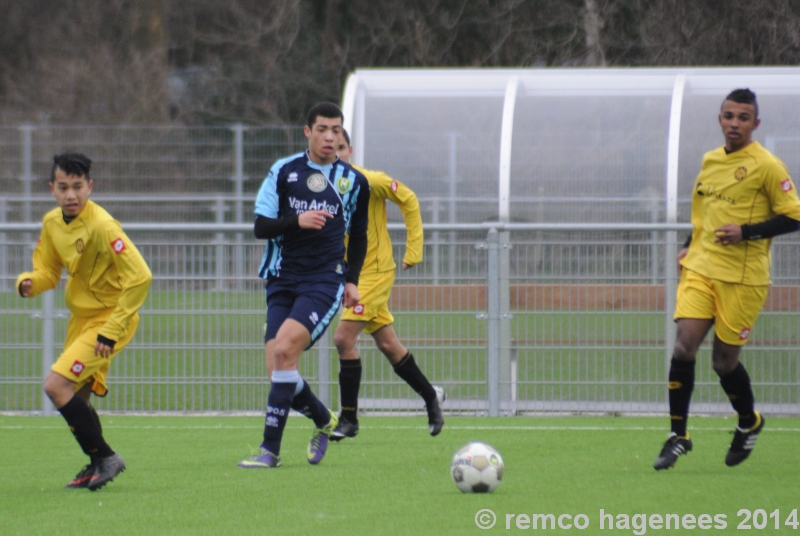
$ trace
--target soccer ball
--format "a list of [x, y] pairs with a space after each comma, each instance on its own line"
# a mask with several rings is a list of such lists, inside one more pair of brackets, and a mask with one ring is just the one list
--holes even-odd
[[481, 442], [471, 442], [456, 452], [451, 463], [451, 475], [457, 487], [464, 493], [485, 493], [495, 491], [502, 481], [504, 470], [504, 464], [501, 456], [493, 447]]

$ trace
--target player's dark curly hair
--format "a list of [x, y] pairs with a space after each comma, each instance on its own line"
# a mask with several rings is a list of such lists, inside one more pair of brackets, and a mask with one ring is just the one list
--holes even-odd
[[341, 118], [344, 123], [344, 116], [342, 110], [335, 104], [328, 102], [322, 102], [317, 104], [316, 104], [309, 110], [307, 118], [307, 127], [312, 128], [318, 116], [321, 116], [327, 118]]
[[736, 89], [734, 90], [726, 96], [725, 100], [729, 100], [737, 103], [753, 105], [755, 112], [755, 117], [758, 118], [758, 111], [759, 113], [758, 105], [755, 93], [748, 88]]
[[54, 182], [56, 168], [60, 168], [66, 175], [71, 176], [85, 177], [87, 181], [90, 180], [90, 170], [92, 162], [88, 157], [80, 153], [69, 152], [60, 154], [53, 155], [53, 165], [51, 171], [50, 183]]

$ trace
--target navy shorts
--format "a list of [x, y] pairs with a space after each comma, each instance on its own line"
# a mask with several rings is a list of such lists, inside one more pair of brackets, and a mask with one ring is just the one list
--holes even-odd
[[344, 291], [344, 281], [320, 282], [313, 283], [288, 281], [278, 278], [268, 281], [266, 289], [266, 297], [267, 309], [264, 342], [274, 339], [280, 327], [288, 317], [304, 325], [311, 335], [310, 347], [322, 336], [338, 311]]

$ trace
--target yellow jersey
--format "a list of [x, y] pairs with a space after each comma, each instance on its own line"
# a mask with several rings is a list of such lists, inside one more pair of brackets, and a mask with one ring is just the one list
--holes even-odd
[[758, 224], [781, 214], [800, 221], [800, 201], [795, 187], [784, 164], [756, 141], [728, 155], [723, 146], [704, 154], [700, 172], [694, 184], [691, 217], [693, 228], [692, 237], [688, 252], [681, 262], [683, 266], [708, 278], [726, 282], [755, 286], [770, 285], [771, 239], [748, 240], [726, 246], [716, 243], [714, 230], [725, 224]]
[[69, 223], [64, 222], [61, 207], [49, 211], [43, 218], [41, 236], [33, 254], [33, 271], [19, 274], [16, 283], [17, 290], [24, 279], [31, 279], [33, 296], [56, 287], [61, 277], [62, 268], [66, 269], [68, 278], [65, 295], [66, 305], [74, 316], [82, 318], [108, 318], [98, 334], [118, 342], [130, 320], [142, 305], [147, 295], [152, 277], [150, 269], [133, 243], [123, 231], [120, 223], [115, 220], [100, 206], [89, 200], [82, 211]]
[[396, 266], [393, 256], [392, 246], [387, 226], [386, 199], [390, 200], [399, 207], [407, 230], [406, 248], [403, 261], [410, 266], [418, 264], [423, 260], [423, 227], [419, 203], [417, 197], [411, 189], [380, 171], [371, 171], [352, 165], [367, 178], [370, 186], [370, 195], [368, 209], [367, 250], [361, 273], [380, 273], [394, 270]]

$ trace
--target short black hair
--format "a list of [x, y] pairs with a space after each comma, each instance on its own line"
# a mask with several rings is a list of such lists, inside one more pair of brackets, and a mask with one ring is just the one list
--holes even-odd
[[88, 157], [81, 153], [69, 152], [53, 155], [53, 165], [51, 171], [51, 177], [50, 182], [53, 183], [55, 179], [55, 174], [56, 168], [60, 168], [65, 174], [80, 177], [85, 177], [87, 181], [90, 180], [90, 170], [92, 162]]
[[312, 128], [318, 116], [321, 116], [327, 118], [341, 118], [342, 122], [344, 122], [344, 116], [342, 110], [335, 104], [328, 102], [323, 102], [316, 104], [309, 110], [307, 118], [307, 127]]
[[755, 118], [758, 118], [758, 111], [759, 113], [758, 105], [755, 93], [748, 88], [734, 90], [726, 96], [725, 100], [729, 100], [741, 104], [748, 104], [754, 106]]
[[343, 128], [341, 132], [349, 148], [351, 145], [351, 140], [348, 132]]

